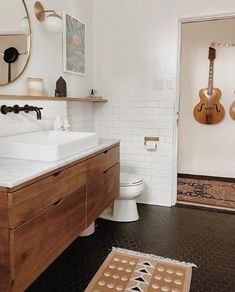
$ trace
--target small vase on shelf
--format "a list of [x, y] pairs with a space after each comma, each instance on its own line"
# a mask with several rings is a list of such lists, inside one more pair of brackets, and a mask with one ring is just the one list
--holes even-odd
[[61, 77], [57, 80], [56, 84], [55, 95], [55, 97], [66, 97], [67, 95], [67, 88], [66, 81]]

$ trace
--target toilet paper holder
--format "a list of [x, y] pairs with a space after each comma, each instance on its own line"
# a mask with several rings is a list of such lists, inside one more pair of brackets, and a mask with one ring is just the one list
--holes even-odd
[[152, 136], [153, 137], [146, 136], [148, 137], [144, 137], [144, 145], [146, 146], [147, 141], [152, 141], [157, 142], [161, 139], [160, 138], [155, 136], [156, 137]]

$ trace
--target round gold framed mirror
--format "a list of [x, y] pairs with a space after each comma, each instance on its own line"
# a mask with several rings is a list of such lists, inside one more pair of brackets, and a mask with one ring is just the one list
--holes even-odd
[[31, 30], [30, 19], [28, 11], [24, 0], [12, 0], [10, 1], [0, 0], [1, 5], [0, 14], [0, 86], [4, 86], [9, 84], [13, 82], [19, 78], [23, 73], [29, 61], [30, 56], [31, 44]]

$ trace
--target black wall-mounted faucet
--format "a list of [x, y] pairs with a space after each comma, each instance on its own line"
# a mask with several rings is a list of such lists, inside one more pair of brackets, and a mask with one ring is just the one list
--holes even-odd
[[13, 113], [17, 114], [22, 111], [26, 113], [29, 113], [31, 111], [35, 111], [37, 115], [37, 120], [41, 120], [41, 110], [44, 108], [34, 106], [30, 106], [26, 104], [25, 106], [21, 107], [18, 105], [10, 106], [4, 105], [2, 105], [0, 110], [2, 114], [5, 114], [13, 112]]

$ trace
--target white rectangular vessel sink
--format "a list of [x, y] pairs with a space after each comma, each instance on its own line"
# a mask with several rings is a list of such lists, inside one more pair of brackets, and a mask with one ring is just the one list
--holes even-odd
[[45, 161], [55, 161], [66, 157], [89, 149], [98, 146], [98, 137], [96, 133], [71, 132], [43, 131], [35, 132], [17, 135], [5, 137], [0, 137], [0, 157], [9, 158], [30, 160]]

